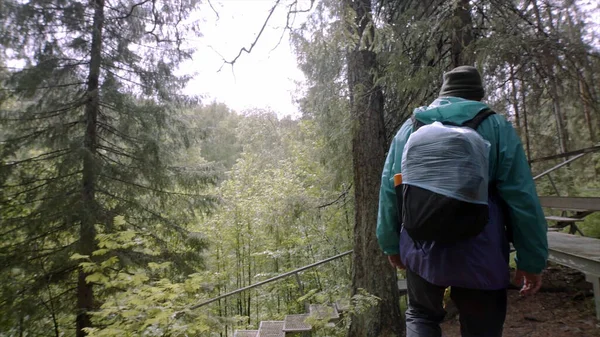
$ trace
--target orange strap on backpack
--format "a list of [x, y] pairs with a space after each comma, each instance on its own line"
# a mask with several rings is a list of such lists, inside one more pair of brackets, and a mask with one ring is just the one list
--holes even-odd
[[394, 187], [397, 187], [402, 184], [402, 174], [400, 173], [394, 175]]

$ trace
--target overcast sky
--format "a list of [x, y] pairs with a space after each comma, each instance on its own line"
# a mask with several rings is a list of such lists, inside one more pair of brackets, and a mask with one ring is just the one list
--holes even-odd
[[[207, 3], [202, 6], [201, 16], [205, 22], [201, 26], [203, 37], [194, 39], [197, 49], [193, 62], [187, 63], [183, 70], [197, 72], [197, 76], [190, 82], [186, 93], [205, 96], [204, 103], [210, 103], [213, 99], [226, 104], [237, 111], [254, 108], [270, 108], [281, 116], [298, 114], [298, 110], [293, 101], [296, 85], [295, 81], [302, 81], [303, 76], [296, 64], [296, 60], [289, 42], [289, 34], [284, 33], [282, 41], [278, 44], [284, 30], [287, 8], [282, 4], [272, 16], [269, 24], [251, 53], [243, 53], [233, 67], [229, 65], [223, 65], [223, 59], [232, 60], [243, 46], [249, 49], [276, 0], [216, 0], [211, 2], [219, 17]], [[300, 8], [309, 8], [309, 1], [300, 0]], [[305, 18], [297, 16], [296, 25]]]
[[[203, 95], [205, 104], [214, 100], [224, 103], [238, 112], [254, 108], [270, 108], [281, 116], [298, 114], [298, 108], [293, 102], [293, 96], [297, 89], [296, 81], [303, 81], [303, 76], [297, 67], [296, 60], [289, 43], [289, 34], [285, 33], [279, 44], [286, 18], [288, 0], [283, 0], [275, 12], [260, 39], [250, 54], [243, 53], [232, 68], [230, 65], [223, 66], [223, 59], [232, 60], [242, 47], [250, 48], [276, 0], [211, 0], [214, 11], [206, 1], [202, 6], [199, 15], [204, 21], [201, 27], [203, 37], [195, 39], [197, 50], [193, 62], [187, 63], [183, 70], [198, 73], [187, 88], [186, 93], [196, 95]], [[600, 37], [598, 31], [600, 23], [600, 17], [593, 15], [587, 18], [589, 39], [592, 44], [597, 44]], [[587, 11], [593, 11], [597, 14], [600, 3], [596, 0], [576, 0], [580, 7]], [[308, 8], [311, 0], [298, 0], [299, 8]], [[294, 26], [297, 27], [306, 17], [302, 15], [298, 15]]]

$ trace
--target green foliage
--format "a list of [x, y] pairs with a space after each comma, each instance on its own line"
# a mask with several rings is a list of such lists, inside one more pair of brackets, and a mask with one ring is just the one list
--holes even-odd
[[[96, 297], [101, 300], [99, 308], [93, 313], [94, 327], [87, 329], [91, 336], [182, 335], [211, 336], [235, 328], [255, 327], [261, 319], [283, 318], [286, 313], [303, 312], [305, 302], [329, 301], [348, 296], [350, 271], [347, 258], [299, 274], [300, 284], [292, 277], [214, 303], [196, 310], [188, 310], [191, 306], [207, 299], [334, 255], [350, 248], [353, 208], [348, 186], [339, 189], [335, 181], [338, 174], [320, 160], [326, 143], [312, 120], [293, 121], [289, 119], [279, 120], [273, 112], [256, 111], [240, 116], [233, 114], [219, 117], [213, 107], [197, 107], [184, 114], [191, 128], [198, 130], [222, 117], [235, 122], [236, 128], [230, 130], [230, 123], [213, 123], [212, 135], [235, 135], [223, 146], [232, 149], [230, 158], [239, 157], [220, 185], [212, 190], [220, 200], [220, 206], [207, 216], [197, 213], [188, 228], [191, 232], [184, 246], [175, 236], [161, 244], [156, 241], [156, 232], [146, 227], [135, 227], [136, 217], [124, 214], [114, 216], [110, 221], [110, 230], [103, 224], [97, 224], [96, 249], [88, 254], [71, 251], [64, 259], [87, 273], [86, 280], [94, 285]], [[184, 151], [188, 156], [180, 160], [186, 164], [206, 165], [206, 161], [199, 153], [217, 153], [222, 143], [214, 138]], [[207, 271], [181, 272], [184, 262], [206, 264]], [[181, 203], [164, 210], [165, 216], [183, 211], [188, 207]], [[202, 249], [207, 242], [210, 248], [201, 255], [188, 240], [196, 238]], [[74, 320], [64, 308], [60, 329]], [[315, 294], [302, 298], [303, 294]], [[223, 107], [216, 110], [229, 111]]]
[[[105, 287], [127, 273], [134, 275], [127, 285], [159, 286], [163, 283], [144, 283], [144, 272], [151, 263], [170, 264], [164, 280], [178, 283], [202, 268], [205, 243], [200, 234], [190, 232], [193, 221], [207, 213], [216, 201], [206, 190], [219, 179], [212, 165], [198, 156], [187, 156], [195, 147], [198, 151], [200, 136], [188, 128], [183, 111], [197, 101], [179, 93], [189, 78], [177, 76], [174, 71], [193, 51], [182, 38], [197, 28], [185, 18], [197, 7], [198, 1], [135, 2], [127, 1], [109, 4], [101, 0], [92, 2], [35, 0], [27, 2], [4, 1], [1, 6], [0, 42], [2, 54], [23, 67], [3, 69], [0, 102], [0, 217], [3, 221], [0, 236], [0, 330], [22, 335], [62, 334], [71, 329], [77, 313], [81, 328], [90, 326], [86, 312], [97, 305], [111, 303], [108, 295], [118, 297], [128, 292], [128, 287]], [[121, 274], [111, 274], [106, 271], [118, 267]], [[87, 280], [78, 283], [78, 274]]]
[[241, 117], [227, 107], [223, 104], [218, 104], [213, 102], [209, 105], [198, 107], [192, 110], [189, 116], [191, 127], [204, 136], [200, 143], [200, 154], [206, 161], [220, 164], [227, 170], [233, 166], [238, 158], [242, 150], [236, 132]]
[[[92, 311], [93, 326], [86, 329], [91, 336], [214, 336], [240, 328], [255, 328], [260, 320], [283, 318], [286, 313], [304, 313], [306, 303], [329, 303], [349, 296], [351, 274], [348, 257], [216, 302], [193, 311], [189, 306], [351, 249], [354, 209], [352, 190], [351, 130], [357, 123], [351, 118], [347, 52], [370, 45], [347, 29], [354, 19], [339, 1], [319, 0], [307, 22], [291, 33], [299, 64], [307, 79], [300, 102], [303, 115], [300, 120], [278, 119], [274, 112], [258, 110], [239, 115], [221, 104], [197, 106], [195, 99], [179, 95], [188, 78], [175, 76], [175, 68], [193, 52], [180, 37], [199, 28], [184, 18], [197, 7], [197, 1], [129, 2], [116, 3], [38, 0], [25, 3], [11, 0], [0, 3], [0, 57], [21, 60], [24, 68], [0, 68], [0, 335], [68, 335], [76, 318], [77, 278], [81, 270], [98, 306]], [[488, 103], [513, 121], [532, 159], [596, 144], [600, 117], [600, 57], [587, 32], [590, 16], [573, 2], [532, 1], [526, 6], [519, 2], [470, 2], [472, 43], [462, 46], [462, 62], [475, 64], [484, 72]], [[384, 119], [388, 141], [414, 108], [430, 102], [437, 94], [443, 72], [455, 64], [457, 9], [452, 0], [394, 1], [377, 1], [372, 40], [378, 63], [375, 78], [385, 97]], [[599, 156], [594, 153], [551, 174], [560, 195], [598, 196]], [[350, 325], [349, 314], [334, 327], [314, 320], [316, 335], [343, 336]], [[361, 291], [351, 299], [350, 313], [359, 314], [377, 304], [378, 299]], [[592, 215], [580, 226], [586, 235], [600, 237], [600, 216]], [[558, 193], [546, 177], [537, 182], [541, 196]], [[99, 46], [97, 36], [99, 7], [105, 11]], [[537, 174], [560, 160], [532, 164]], [[227, 172], [219, 176], [215, 163]], [[95, 89], [91, 77], [100, 81]]]
[[307, 86], [304, 90], [305, 94], [300, 101], [300, 105], [304, 118], [315, 120], [318, 134], [322, 136], [325, 145], [318, 159], [331, 170], [337, 173], [335, 182], [338, 186], [349, 185], [352, 179], [351, 145], [350, 131], [354, 125], [350, 114], [349, 95], [346, 82], [346, 58], [345, 47], [350, 44], [348, 35], [345, 29], [346, 19], [341, 19], [342, 6], [340, 2], [334, 1], [322, 1], [317, 4], [315, 12], [299, 30], [293, 31], [291, 38], [298, 58], [298, 65], [305, 75]]
[[[295, 121], [287, 119], [280, 120], [271, 112], [255, 111], [241, 119], [237, 131], [243, 152], [218, 190], [223, 206], [201, 227], [211, 244], [207, 260], [208, 267], [213, 271], [211, 296], [216, 296], [266, 279], [334, 255], [349, 249], [352, 224], [352, 205], [346, 190], [337, 190], [334, 181], [336, 173], [329, 170], [317, 160], [325, 143], [315, 130], [315, 123], [309, 120]], [[232, 318], [222, 321], [223, 325], [238, 328], [255, 328], [260, 320], [281, 318], [288, 313], [302, 313], [309, 297], [301, 297], [307, 293], [324, 292], [347, 294], [350, 275], [347, 260], [340, 260], [299, 274], [300, 285], [293, 276], [220, 301], [210, 306], [211, 313]], [[239, 322], [235, 317], [243, 318]]]
[[[600, 55], [591, 35], [587, 33], [594, 23], [589, 19], [598, 13], [598, 8], [585, 9], [579, 2], [532, 1], [525, 5], [519, 2], [469, 3], [470, 24], [456, 30], [462, 19], [454, 0], [399, 1], [376, 1], [374, 48], [380, 68], [375, 75], [385, 97], [384, 119], [386, 124], [386, 136], [389, 141], [414, 108], [429, 104], [437, 95], [444, 72], [458, 64], [475, 64], [483, 72], [487, 93], [485, 100], [497, 111], [513, 121], [531, 159], [595, 145], [600, 137], [600, 93], [597, 89]], [[303, 113], [316, 121], [327, 142], [327, 157], [330, 162], [349, 171], [349, 136], [350, 132], [346, 62], [346, 52], [357, 44], [356, 38], [345, 33], [348, 21], [342, 14], [339, 3], [324, 1], [319, 4], [308, 21], [294, 32], [293, 37], [301, 68], [308, 80], [302, 104]], [[552, 175], [562, 195], [584, 195], [598, 175], [598, 155], [589, 155]], [[558, 164], [560, 160], [532, 164], [532, 171], [537, 173]], [[555, 194], [554, 188], [544, 179], [537, 185], [541, 194]], [[456, 50], [457, 32], [468, 34], [473, 39]], [[348, 172], [343, 179], [350, 181]]]
[[99, 238], [100, 249], [94, 252], [95, 256], [109, 254], [111, 257], [99, 263], [93, 262], [83, 262], [79, 265], [91, 274], [87, 276], [87, 281], [96, 284], [105, 299], [99, 309], [93, 313], [97, 326], [105, 326], [106, 328], [88, 328], [89, 336], [163, 336], [167, 334], [173, 336], [201, 335], [211, 329], [209, 323], [201, 312], [187, 310], [194, 299], [198, 299], [202, 292], [201, 285], [205, 277], [202, 273], [191, 274], [179, 282], [172, 282], [173, 266], [171, 262], [156, 263], [151, 261], [146, 265], [133, 268], [124, 265], [114, 253], [120, 250], [136, 246], [138, 250], [151, 252], [153, 245], [145, 240], [143, 233], [135, 233], [128, 230]]

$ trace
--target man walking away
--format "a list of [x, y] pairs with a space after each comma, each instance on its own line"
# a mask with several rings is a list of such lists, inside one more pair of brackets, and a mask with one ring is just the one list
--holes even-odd
[[548, 255], [547, 240], [547, 226], [521, 142], [510, 122], [493, 111], [481, 101], [484, 96], [480, 73], [474, 67], [460, 66], [445, 74], [439, 97], [428, 106], [416, 109], [412, 117], [404, 123], [392, 141], [382, 175], [377, 228], [377, 236], [380, 246], [392, 265], [402, 269], [406, 268], [409, 304], [406, 314], [407, 337], [441, 337], [440, 325], [446, 313], [442, 306], [445, 288], [451, 287], [451, 298], [459, 310], [462, 337], [494, 337], [502, 335], [507, 307], [507, 288], [509, 284], [509, 239], [515, 246], [517, 268], [515, 282], [522, 286], [521, 294], [525, 296], [535, 294], [541, 286], [541, 274], [545, 267]]

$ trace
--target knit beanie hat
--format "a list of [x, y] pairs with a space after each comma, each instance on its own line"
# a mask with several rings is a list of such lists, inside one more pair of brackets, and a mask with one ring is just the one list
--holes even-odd
[[440, 97], [447, 96], [458, 97], [478, 101], [482, 99], [485, 93], [484, 89], [483, 89], [481, 77], [477, 69], [471, 66], [459, 66], [448, 72], [443, 75], [443, 84], [439, 94]]

